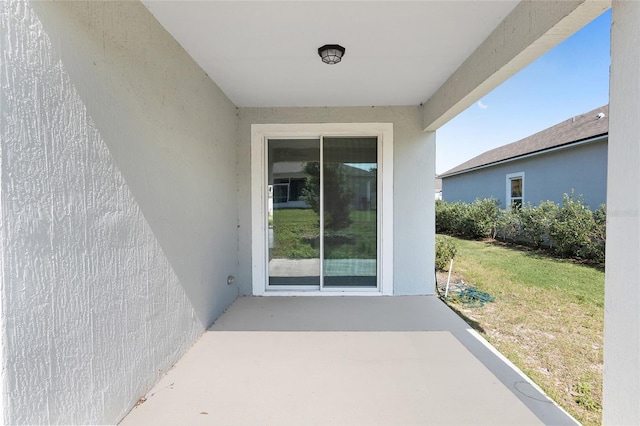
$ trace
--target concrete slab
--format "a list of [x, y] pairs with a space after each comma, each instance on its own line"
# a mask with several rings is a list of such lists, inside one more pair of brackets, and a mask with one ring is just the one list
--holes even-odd
[[294, 276], [295, 277], [311, 277], [320, 275], [320, 263], [319, 259], [298, 259], [294, 260], [288, 259], [271, 259], [269, 262], [269, 276], [286, 277]]
[[507, 363], [473, 332], [468, 331], [468, 326], [436, 297], [419, 297], [270, 297], [238, 299], [149, 393], [145, 402], [137, 407], [122, 421], [121, 425], [291, 425], [322, 424], [341, 425], [482, 424], [578, 424]]
[[371, 296], [317, 297], [242, 297], [237, 299], [229, 309], [220, 316], [209, 330], [216, 331], [431, 331], [454, 330], [466, 332], [469, 326], [436, 297], [430, 296], [391, 296], [387, 297]]
[[[280, 259], [276, 258], [269, 261], [269, 275], [273, 277], [308, 277], [319, 276], [320, 272], [320, 259]], [[324, 259], [324, 276], [376, 276], [377, 270], [377, 259]]]

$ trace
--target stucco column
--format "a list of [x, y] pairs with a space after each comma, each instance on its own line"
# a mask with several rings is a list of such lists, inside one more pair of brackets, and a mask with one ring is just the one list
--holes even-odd
[[604, 374], [603, 423], [611, 425], [640, 424], [640, 194], [640, 177], [637, 172], [640, 158], [640, 57], [640, 1], [613, 1], [611, 49], [610, 120], [608, 166], [608, 192], [607, 199], [608, 211], [605, 300]]
[[414, 295], [433, 294], [435, 290], [433, 267], [435, 255], [435, 199], [433, 193], [435, 182], [435, 153], [436, 131], [424, 131], [420, 137], [410, 141], [395, 144], [394, 151], [394, 278], [394, 290], [396, 295]]

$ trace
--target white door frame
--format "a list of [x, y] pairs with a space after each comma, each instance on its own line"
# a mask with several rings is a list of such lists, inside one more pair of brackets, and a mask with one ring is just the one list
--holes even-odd
[[[253, 295], [322, 295], [393, 295], [393, 123], [330, 123], [312, 124], [252, 124], [251, 156], [252, 272], [252, 283]], [[378, 175], [380, 189], [378, 214], [380, 218], [380, 246], [378, 267], [379, 291], [338, 290], [334, 291], [304, 290], [297, 291], [281, 290], [267, 290], [268, 265], [267, 260], [268, 232], [267, 215], [267, 198], [266, 141], [270, 139], [283, 138], [308, 138], [322, 136], [374, 136], [379, 138]]]

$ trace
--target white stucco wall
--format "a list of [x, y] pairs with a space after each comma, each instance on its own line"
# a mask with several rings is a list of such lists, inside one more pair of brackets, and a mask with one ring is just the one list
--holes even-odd
[[607, 234], [605, 294], [604, 363], [603, 392], [603, 425], [640, 425], [640, 196], [638, 170], [640, 162], [640, 102], [640, 48], [640, 2], [630, 1], [614, 1], [612, 7], [610, 108], [609, 149], [608, 157]]
[[251, 209], [250, 186], [251, 169], [250, 154], [252, 124], [310, 123], [393, 123], [394, 154], [394, 295], [430, 294], [434, 293], [434, 217], [435, 201], [432, 195], [435, 176], [435, 133], [422, 132], [422, 108], [417, 106], [399, 107], [346, 107], [316, 108], [240, 108], [238, 169], [239, 189], [240, 249], [240, 290], [242, 294], [251, 294]]
[[77, 424], [117, 422], [238, 294], [236, 286], [227, 286], [226, 276], [238, 273], [236, 159], [237, 115], [233, 105], [139, 2], [21, 2], [9, 0], [0, 2], [0, 139], [1, 172], [0, 177], [0, 241], [3, 415], [4, 424]]

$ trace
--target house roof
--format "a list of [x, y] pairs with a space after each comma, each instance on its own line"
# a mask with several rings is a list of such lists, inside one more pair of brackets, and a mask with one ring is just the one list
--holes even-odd
[[609, 106], [605, 105], [581, 115], [570, 118], [562, 122], [523, 139], [485, 152], [439, 175], [440, 178], [468, 172], [475, 169], [537, 153], [541, 153], [552, 149], [577, 143], [600, 136], [608, 134], [609, 115]]

